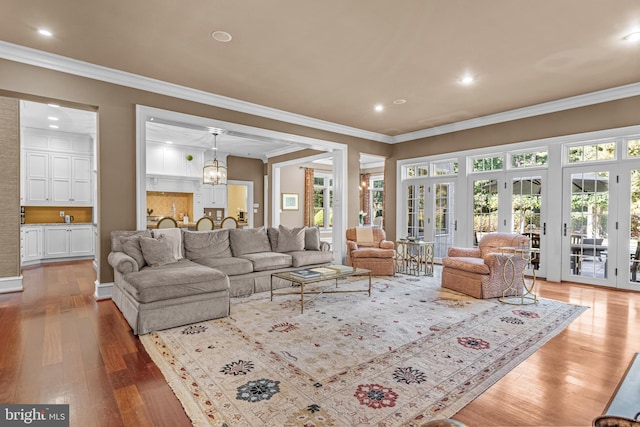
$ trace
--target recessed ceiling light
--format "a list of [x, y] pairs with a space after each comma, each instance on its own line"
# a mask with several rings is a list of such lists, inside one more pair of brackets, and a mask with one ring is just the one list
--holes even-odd
[[167, 144], [173, 144], [173, 141], [166, 141]]
[[232, 36], [227, 32], [223, 31], [214, 31], [211, 35], [213, 39], [219, 42], [226, 43], [232, 40]]
[[398, 105], [405, 104], [407, 102], [406, 99], [399, 98], [397, 99], [396, 99], [392, 102], [396, 105]]
[[59, 119], [59, 118], [51, 116], [50, 117], [49, 115], [48, 120], [53, 121], [58, 121]]
[[59, 108], [60, 106], [58, 104], [50, 103], [47, 105], [54, 108]]
[[475, 80], [473, 76], [467, 75], [466, 75], [461, 78], [460, 78], [459, 82], [464, 85], [468, 85], [472, 84]]
[[376, 112], [380, 112], [384, 110], [384, 106], [382, 104], [379, 104], [375, 105], [374, 109]]
[[635, 31], [628, 34], [623, 39], [631, 42], [634, 42], [640, 40], [640, 31]]
[[54, 129], [58, 129], [60, 127], [57, 125], [49, 125], [50, 128]]
[[38, 29], [38, 33], [43, 36], [46, 37], [52, 37], [53, 35], [54, 34], [50, 31], [46, 29], [42, 28], [43, 29]]

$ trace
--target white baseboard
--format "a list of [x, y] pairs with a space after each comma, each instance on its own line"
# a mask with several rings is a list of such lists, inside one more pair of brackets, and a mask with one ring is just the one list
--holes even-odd
[[23, 286], [22, 282], [24, 277], [22, 276], [10, 277], [0, 278], [0, 293], [4, 293], [15, 292], [23, 291]]
[[112, 288], [114, 284], [113, 282], [105, 283], [101, 283], [97, 280], [93, 283], [95, 283], [95, 289], [94, 298], [97, 300], [101, 300], [110, 299], [112, 295]]

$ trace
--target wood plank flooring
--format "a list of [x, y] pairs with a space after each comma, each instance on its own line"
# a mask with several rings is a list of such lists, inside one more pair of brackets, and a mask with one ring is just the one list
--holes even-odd
[[[25, 291], [0, 295], [0, 403], [70, 403], [71, 426], [186, 426], [191, 425], [179, 402], [111, 300], [96, 302], [93, 297], [95, 274], [90, 261], [54, 264], [23, 270]], [[590, 426], [593, 418], [602, 413], [634, 353], [640, 351], [640, 294], [567, 283], [558, 284], [539, 281], [539, 294], [543, 297], [591, 307], [581, 317], [453, 417], [469, 426]]]

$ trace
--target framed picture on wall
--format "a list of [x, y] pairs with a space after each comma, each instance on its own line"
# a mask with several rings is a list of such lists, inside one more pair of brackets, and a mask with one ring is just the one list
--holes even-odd
[[299, 208], [298, 198], [298, 194], [296, 193], [282, 193], [282, 210], [298, 210]]

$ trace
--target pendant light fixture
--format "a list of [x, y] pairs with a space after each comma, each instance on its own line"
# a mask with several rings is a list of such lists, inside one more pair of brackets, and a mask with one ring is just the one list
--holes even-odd
[[213, 134], [214, 138], [214, 159], [206, 162], [203, 168], [203, 184], [214, 185], [227, 185], [227, 167], [224, 162], [217, 160], [217, 136], [218, 134], [214, 132]]

